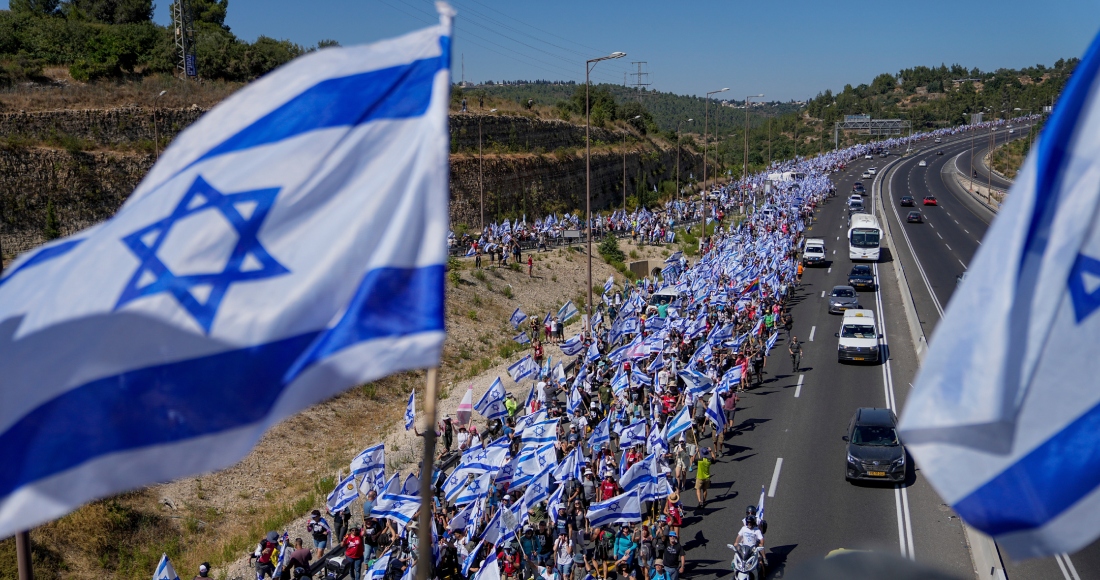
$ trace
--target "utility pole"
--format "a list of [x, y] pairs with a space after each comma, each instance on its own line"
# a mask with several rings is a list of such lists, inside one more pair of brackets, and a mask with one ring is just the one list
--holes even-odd
[[172, 23], [174, 28], [176, 65], [177, 71], [181, 79], [197, 78], [197, 64], [195, 50], [193, 15], [191, 0], [176, 0], [170, 4]]

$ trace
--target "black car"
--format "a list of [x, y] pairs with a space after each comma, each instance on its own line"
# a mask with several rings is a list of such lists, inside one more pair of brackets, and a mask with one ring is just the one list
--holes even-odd
[[864, 185], [860, 182], [856, 182], [853, 186], [852, 192], [855, 193], [862, 194], [866, 192]]
[[915, 201], [913, 197], [909, 195], [905, 195], [900, 198], [899, 202], [901, 206], [906, 207], [911, 207], [915, 206]]
[[853, 267], [848, 276], [848, 285], [857, 288], [875, 289], [875, 281], [873, 272], [870, 265], [863, 264], [858, 264]]
[[845, 479], [850, 482], [857, 479], [868, 480], [883, 480], [902, 483], [906, 478], [908, 463], [905, 450], [897, 435], [895, 414], [890, 410], [883, 408], [859, 408], [850, 422], [847, 433], [842, 439], [847, 442], [847, 453]]
[[922, 214], [918, 211], [909, 211], [906, 219], [908, 223], [922, 223]]
[[944, 153], [942, 149], [941, 150], [937, 150], [936, 154], [939, 155], [944, 155]]

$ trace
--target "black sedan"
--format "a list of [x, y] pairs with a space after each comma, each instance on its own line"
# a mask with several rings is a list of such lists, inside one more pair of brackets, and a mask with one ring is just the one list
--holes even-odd
[[909, 223], [922, 223], [922, 214], [918, 211], [909, 211], [905, 220]]
[[853, 267], [848, 276], [848, 285], [857, 288], [875, 289], [875, 278], [871, 266], [864, 264], [858, 264]]
[[905, 195], [900, 198], [899, 202], [901, 206], [906, 207], [911, 207], [915, 206], [915, 201], [913, 197], [909, 195]]
[[896, 417], [891, 410], [883, 408], [859, 408], [849, 424], [847, 434], [842, 438], [847, 444], [847, 455], [845, 479], [850, 482], [857, 479], [866, 480], [902, 482], [906, 479], [907, 467], [906, 452], [897, 435], [896, 428]]

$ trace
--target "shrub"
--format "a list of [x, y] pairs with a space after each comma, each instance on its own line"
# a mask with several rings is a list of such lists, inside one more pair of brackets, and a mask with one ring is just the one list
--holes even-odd
[[601, 256], [610, 264], [617, 262], [623, 262], [625, 259], [625, 255], [618, 246], [618, 242], [614, 235], [608, 234], [598, 246], [598, 250]]

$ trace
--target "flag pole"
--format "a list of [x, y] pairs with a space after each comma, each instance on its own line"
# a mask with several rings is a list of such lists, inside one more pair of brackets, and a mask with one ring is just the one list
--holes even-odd
[[426, 386], [423, 406], [428, 428], [423, 433], [424, 443], [422, 465], [420, 475], [420, 489], [421, 507], [419, 513], [418, 538], [417, 580], [428, 580], [432, 577], [433, 559], [433, 540], [430, 526], [434, 525], [432, 512], [433, 502], [432, 490], [434, 470], [434, 458], [436, 439], [436, 403], [438, 399], [438, 368], [434, 367], [427, 370]]
[[33, 580], [33, 575], [31, 549], [31, 543], [29, 531], [23, 531], [15, 534], [18, 576], [18, 580]]

